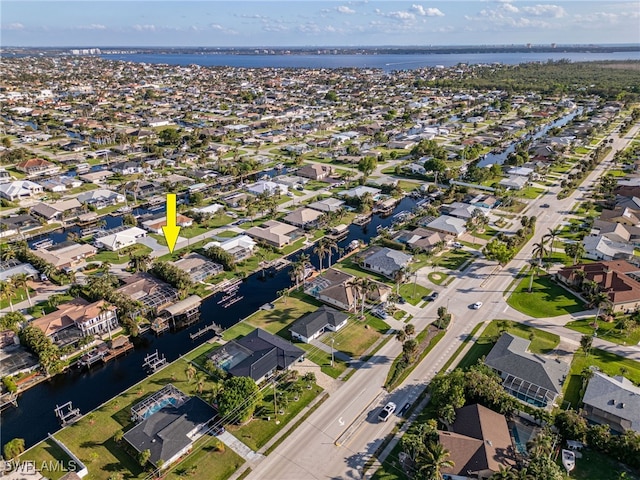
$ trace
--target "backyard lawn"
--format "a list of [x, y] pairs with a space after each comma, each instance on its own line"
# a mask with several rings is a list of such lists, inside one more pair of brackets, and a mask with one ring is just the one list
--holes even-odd
[[414, 306], [421, 302], [423, 297], [431, 293], [431, 290], [418, 284], [414, 283], [406, 283], [401, 285], [399, 290], [402, 297], [409, 303]]
[[556, 335], [518, 323], [506, 320], [495, 320], [488, 324], [476, 342], [469, 350], [459, 363], [457, 367], [465, 369], [475, 364], [479, 358], [488, 354], [495, 344], [500, 335], [501, 330], [532, 341], [529, 347], [529, 352], [536, 353], [545, 354], [550, 352], [558, 346], [560, 338]]
[[570, 403], [572, 408], [576, 408], [582, 400], [582, 372], [591, 366], [597, 367], [604, 373], [610, 376], [623, 375], [635, 384], [640, 384], [640, 363], [633, 360], [627, 359], [603, 350], [592, 348], [587, 356], [580, 348], [574, 355], [569, 375], [564, 384], [564, 401]]
[[510, 306], [523, 313], [535, 318], [552, 317], [581, 311], [585, 309], [583, 302], [566, 290], [550, 280], [549, 274], [534, 278], [532, 291], [528, 292], [530, 280], [530, 276], [526, 275], [520, 282], [509, 298], [507, 302]]
[[247, 323], [253, 326], [281, 336], [289, 340], [290, 336], [288, 329], [291, 323], [306, 314], [314, 311], [322, 304], [313, 298], [299, 292], [295, 292], [288, 296], [280, 298], [272, 302], [276, 307], [272, 310], [260, 310], [246, 319]]
[[467, 260], [474, 258], [473, 254], [467, 251], [460, 249], [456, 249], [454, 250], [450, 250], [444, 253], [439, 257], [439, 261], [437, 263], [438, 266], [452, 270], [456, 270], [460, 268]]
[[[132, 252], [125, 255], [121, 252], [109, 251], [105, 250], [98, 253], [89, 260], [93, 263], [100, 262], [108, 262], [112, 264], [121, 264], [129, 262], [132, 255], [144, 254], [148, 254], [152, 252], [151, 248], [142, 244], [134, 244], [131, 248]], [[164, 237], [161, 238], [164, 242]]]

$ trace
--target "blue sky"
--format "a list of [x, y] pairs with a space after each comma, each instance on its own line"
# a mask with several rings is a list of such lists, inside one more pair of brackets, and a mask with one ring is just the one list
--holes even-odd
[[0, 42], [4, 46], [324, 46], [411, 45], [440, 45], [586, 43], [640, 43], [640, 1], [557, 1], [553, 2], [508, 0], [392, 1], [155, 1], [3, 1], [0, 12]]

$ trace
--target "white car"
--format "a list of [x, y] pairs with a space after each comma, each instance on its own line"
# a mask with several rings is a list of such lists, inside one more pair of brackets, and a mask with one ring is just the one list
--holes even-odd
[[476, 310], [481, 308], [483, 304], [483, 302], [479, 301], [480, 302], [475, 302], [471, 307], [472, 309], [476, 309]]
[[453, 245], [452, 243], [453, 248], [460, 249], [458, 248], [463, 248], [463, 244], [462, 244], [459, 242], [453, 242]]
[[396, 409], [396, 404], [392, 402], [388, 402], [379, 414], [378, 419], [383, 422], [386, 422], [391, 415], [393, 414]]

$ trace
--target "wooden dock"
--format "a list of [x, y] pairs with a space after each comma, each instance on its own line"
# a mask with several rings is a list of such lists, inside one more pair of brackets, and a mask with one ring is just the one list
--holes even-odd
[[364, 216], [359, 216], [354, 219], [353, 222], [355, 224], [361, 226], [365, 225], [371, 221], [372, 217], [372, 215], [362, 215]]
[[217, 335], [220, 333], [221, 329], [217, 324], [213, 323], [209, 325], [204, 327], [193, 333], [189, 334], [191, 340], [197, 339], [206, 333], [210, 331], [214, 331]]
[[116, 358], [121, 355], [133, 349], [134, 345], [133, 344], [128, 337], [118, 337], [111, 342], [111, 346], [107, 352], [102, 358], [104, 363]]

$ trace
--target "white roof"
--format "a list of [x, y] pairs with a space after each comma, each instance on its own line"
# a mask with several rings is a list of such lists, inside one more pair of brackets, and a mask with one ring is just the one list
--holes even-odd
[[218, 211], [219, 210], [224, 208], [224, 206], [220, 204], [215, 203], [204, 207], [196, 208], [194, 210], [195, 212], [204, 213], [214, 213]]

